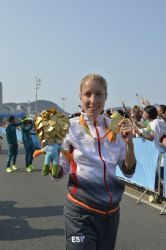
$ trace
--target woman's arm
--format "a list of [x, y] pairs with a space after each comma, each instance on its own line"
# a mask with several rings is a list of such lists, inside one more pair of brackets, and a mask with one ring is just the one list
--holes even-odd
[[133, 128], [131, 123], [126, 119], [125, 119], [121, 121], [119, 125], [120, 127], [120, 133], [122, 137], [126, 147], [126, 154], [124, 162], [122, 167], [124, 171], [130, 174], [134, 173], [136, 165], [136, 160], [134, 151], [133, 136]]
[[126, 169], [130, 171], [134, 171], [135, 169], [136, 164], [136, 160], [134, 150], [134, 145], [132, 140], [128, 141], [126, 144], [125, 142], [126, 148], [126, 157], [124, 163]]

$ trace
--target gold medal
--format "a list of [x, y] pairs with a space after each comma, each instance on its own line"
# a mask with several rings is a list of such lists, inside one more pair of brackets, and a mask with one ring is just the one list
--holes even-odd
[[56, 121], [54, 120], [49, 120], [48, 123], [50, 126], [54, 126], [56, 123]]
[[109, 127], [113, 133], [119, 133], [120, 129], [119, 124], [119, 122], [123, 119], [125, 118], [122, 116], [117, 112], [113, 112], [113, 113], [110, 118], [111, 118], [111, 121]]

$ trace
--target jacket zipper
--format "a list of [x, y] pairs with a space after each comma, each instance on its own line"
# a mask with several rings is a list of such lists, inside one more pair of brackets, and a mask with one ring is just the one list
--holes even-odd
[[99, 156], [103, 164], [104, 168], [104, 181], [106, 190], [108, 193], [110, 198], [111, 206], [112, 204], [112, 195], [108, 186], [106, 179], [106, 163], [103, 158], [101, 152], [100, 140], [100, 136], [96, 125], [96, 121], [94, 119], [94, 126], [96, 131], [98, 144]]

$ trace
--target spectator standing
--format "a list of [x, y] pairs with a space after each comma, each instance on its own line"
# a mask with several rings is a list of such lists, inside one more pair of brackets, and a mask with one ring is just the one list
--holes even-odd
[[149, 105], [144, 108], [142, 116], [145, 121], [146, 121], [147, 125], [148, 126], [137, 131], [137, 133], [141, 136], [154, 142], [155, 145], [159, 151], [160, 152], [164, 152], [165, 150], [162, 145], [160, 141], [161, 137], [166, 133], [166, 124], [163, 119], [160, 119], [157, 117], [158, 115], [157, 109], [152, 105]]
[[[5, 130], [6, 130], [6, 137], [8, 145], [8, 155], [6, 167], [6, 172], [9, 173], [10, 173], [18, 169], [16, 165], [16, 160], [18, 151], [18, 147], [16, 131], [16, 127], [20, 126], [22, 122], [16, 123], [15, 118], [16, 117], [12, 116], [10, 118], [9, 116], [8, 122], [9, 122]], [[13, 164], [10, 168], [11, 161], [13, 161]]]
[[1, 140], [3, 140], [3, 138], [0, 134], [0, 152], [2, 149]]
[[1, 124], [0, 127], [0, 152], [2, 149], [1, 140], [3, 140], [3, 134]]
[[26, 171], [28, 172], [32, 172], [33, 170], [32, 162], [33, 160], [33, 154], [35, 149], [33, 144], [31, 132], [33, 127], [33, 123], [32, 119], [27, 117], [22, 122], [21, 131], [22, 129], [22, 139], [25, 151], [25, 159]]
[[166, 123], [166, 105], [161, 104], [158, 108], [157, 106], [158, 116], [158, 117], [162, 118]]

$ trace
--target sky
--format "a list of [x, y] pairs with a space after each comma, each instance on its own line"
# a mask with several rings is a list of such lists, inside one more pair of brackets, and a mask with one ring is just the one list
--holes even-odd
[[50, 100], [65, 108], [66, 112], [73, 113], [79, 111], [80, 100], [79, 99], [79, 90], [80, 80], [86, 75], [93, 72], [99, 73], [106, 78], [108, 85], [108, 97], [106, 103], [105, 108], [112, 108], [116, 106], [121, 106], [123, 100], [127, 107], [139, 103], [136, 94], [147, 99], [152, 103], [166, 104], [166, 8], [166, 0], [0, 0], [0, 80], [3, 85], [3, 103], [10, 102], [30, 102], [35, 101], [36, 95], [36, 77], [42, 81], [37, 92], [37, 96], [38, 100]]

